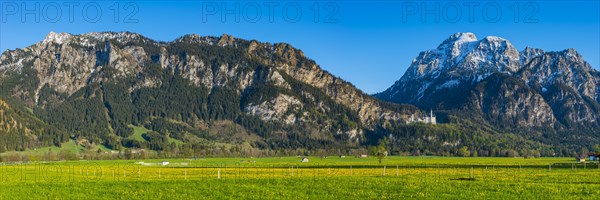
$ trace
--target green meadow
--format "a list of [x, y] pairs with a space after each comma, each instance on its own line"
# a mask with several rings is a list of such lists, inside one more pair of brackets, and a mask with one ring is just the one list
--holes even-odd
[[302, 163], [300, 157], [277, 157], [273, 158], [228, 158], [98, 161], [64, 161], [52, 162], [4, 163], [0, 167], [0, 199], [155, 199], [159, 198], [172, 199], [337, 199], [341, 197], [355, 199], [454, 199], [458, 198], [475, 199], [596, 199], [600, 193], [600, 168], [597, 163], [577, 163], [571, 158], [468, 158], [446, 157], [388, 157], [380, 163], [377, 158], [331, 157], [326, 158], [308, 157], [309, 163]]

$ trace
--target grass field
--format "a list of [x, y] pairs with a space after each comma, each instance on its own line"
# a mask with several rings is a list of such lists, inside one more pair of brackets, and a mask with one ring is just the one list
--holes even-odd
[[136, 126], [130, 125], [128, 126], [133, 129], [133, 134], [127, 138], [142, 142], [146, 140], [143, 138], [143, 134], [144, 134], [150, 131], [149, 130], [143, 127]]
[[[138, 141], [142, 141], [140, 142], [147, 141], [143, 138], [143, 134], [145, 134], [151, 131], [143, 127], [137, 126], [129, 125], [133, 130], [133, 134], [127, 138], [132, 139]], [[183, 144], [183, 142], [179, 140], [175, 139], [169, 137], [168, 140], [169, 143], [174, 142], [179, 145], [179, 144]]]
[[[512, 158], [403, 157], [388, 157], [380, 164], [376, 158], [343, 158], [333, 157], [323, 158], [309, 157], [309, 163], [301, 163], [298, 157], [277, 158], [212, 158], [193, 160], [179, 159], [124, 161], [89, 161], [39, 162], [23, 164], [3, 164], [0, 168], [0, 199], [7, 199], [167, 199], [338, 199], [342, 197], [353, 199], [411, 199], [415, 198], [442, 199], [597, 199], [600, 194], [600, 168], [597, 163], [575, 163], [572, 158], [538, 158], [534, 159]], [[162, 161], [168, 161], [169, 165], [162, 165]]]

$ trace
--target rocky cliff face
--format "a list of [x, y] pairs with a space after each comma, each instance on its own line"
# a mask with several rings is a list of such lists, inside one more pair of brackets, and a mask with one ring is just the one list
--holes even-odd
[[[319, 124], [324, 132], [332, 131], [355, 138], [362, 137], [363, 129], [370, 129], [382, 121], [389, 120], [401, 122], [419, 111], [415, 107], [386, 104], [360, 91], [350, 84], [324, 71], [313, 61], [305, 57], [303, 52], [285, 43], [274, 44], [243, 40], [226, 35], [219, 37], [203, 37], [196, 35], [187, 35], [170, 42], [158, 42], [135, 33], [123, 32], [118, 33], [108, 32], [77, 35], [51, 32], [44, 40], [26, 48], [3, 52], [0, 61], [0, 78], [6, 89], [3, 94], [19, 99], [29, 107], [35, 109], [53, 109], [66, 102], [76, 101], [80, 98], [98, 98], [106, 104], [105, 115], [110, 123], [108, 131], [116, 129], [111, 103], [107, 99], [112, 95], [104, 85], [116, 83], [125, 85], [128, 95], [136, 94], [149, 89], [161, 88], [174, 78], [164, 78], [170, 75], [183, 78], [191, 86], [207, 92], [210, 99], [213, 91], [225, 88], [234, 92], [230, 96], [236, 98], [243, 115], [254, 116], [265, 122], [296, 126], [303, 124]], [[349, 114], [343, 115], [336, 113], [340, 110], [349, 109]], [[128, 100], [129, 104], [134, 104], [135, 98], [123, 98]], [[203, 118], [201, 113], [196, 113], [192, 118]], [[127, 110], [136, 105], [126, 105]], [[260, 88], [271, 88], [266, 92]]]
[[358, 90], [349, 83], [336, 77], [329, 73], [320, 69], [320, 68], [315, 62], [306, 59], [302, 51], [295, 49], [287, 44], [278, 44], [274, 45], [266, 44], [262, 44], [253, 41], [248, 48], [248, 54], [257, 59], [262, 63], [266, 65], [274, 65], [278, 70], [288, 75], [294, 79], [315, 87], [321, 90], [336, 102], [349, 107], [351, 109], [357, 111], [363, 124], [372, 125], [381, 119], [398, 121], [399, 119], [403, 120], [408, 119], [411, 113], [415, 113], [416, 110], [409, 107], [405, 107], [406, 111], [396, 112], [383, 108], [377, 100], [369, 96]]
[[598, 76], [598, 71], [594, 70], [573, 48], [559, 52], [550, 52], [542, 54], [532, 58], [517, 75], [524, 81], [533, 88], [537, 88], [551, 106], [556, 117], [564, 124], [570, 126], [575, 126], [583, 124], [592, 125], [598, 125], [598, 120], [600, 115], [598, 95], [598, 85], [600, 85], [600, 76]]
[[493, 74], [476, 85], [467, 101], [469, 104], [463, 108], [470, 110], [481, 111], [485, 119], [496, 125], [503, 127], [516, 127], [545, 126], [553, 126], [556, 120], [552, 113], [552, 109], [544, 99], [543, 96], [534, 91], [522, 82], [505, 74]]
[[503, 126], [539, 127], [546, 126], [555, 126], [557, 121], [562, 125], [574, 126], [583, 125], [599, 126], [598, 101], [598, 88], [600, 77], [596, 71], [573, 49], [557, 52], [546, 52], [540, 49], [528, 48], [520, 52], [507, 40], [497, 37], [489, 36], [479, 41], [473, 33], [458, 33], [451, 36], [435, 49], [422, 52], [414, 60], [404, 76], [387, 90], [374, 96], [381, 99], [401, 103], [410, 103], [422, 108], [439, 110], [450, 109], [473, 110], [481, 114], [490, 122]]

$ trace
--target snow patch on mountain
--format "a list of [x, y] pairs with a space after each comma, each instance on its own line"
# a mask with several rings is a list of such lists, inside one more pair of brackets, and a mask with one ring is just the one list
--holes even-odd
[[445, 88], [451, 88], [457, 86], [460, 82], [457, 80], [450, 80], [436, 87], [437, 91], [438, 90]]
[[429, 82], [428, 83], [424, 83], [419, 89], [417, 95], [417, 99], [419, 100], [424, 96], [424, 92], [428, 87], [429, 89], [429, 85], [432, 83]]

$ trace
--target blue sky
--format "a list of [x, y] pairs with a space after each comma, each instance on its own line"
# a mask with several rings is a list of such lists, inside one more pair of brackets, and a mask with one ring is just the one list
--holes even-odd
[[414, 57], [421, 51], [435, 48], [450, 35], [457, 32], [473, 32], [480, 38], [491, 35], [509, 39], [520, 51], [527, 46], [540, 48], [550, 51], [557, 51], [569, 48], [576, 48], [596, 70], [600, 63], [600, 1], [489, 1], [483, 2], [467, 1], [294, 1], [165, 1], [157, 0], [127, 3], [131, 1], [12, 1], [0, 1], [0, 49], [4, 50], [25, 47], [43, 39], [49, 31], [78, 34], [96, 31], [127, 31], [136, 32], [157, 40], [170, 41], [182, 35], [192, 33], [219, 36], [225, 33], [241, 38], [275, 43], [285, 42], [303, 50], [307, 56], [317, 61], [322, 68], [352, 83], [367, 93], [383, 91], [402, 76]]

